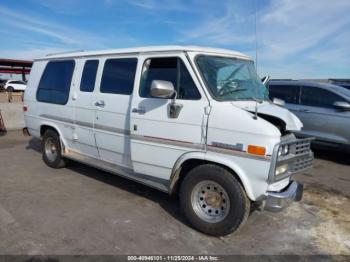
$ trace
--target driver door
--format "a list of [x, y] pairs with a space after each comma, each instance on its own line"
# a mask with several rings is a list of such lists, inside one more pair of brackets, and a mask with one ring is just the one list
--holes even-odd
[[[202, 90], [198, 87], [200, 86], [189, 64], [185, 55], [181, 53], [176, 55], [164, 55], [140, 56], [139, 84], [139, 89], [135, 88], [132, 101], [131, 120], [131, 155], [134, 172], [156, 177], [165, 180], [169, 180], [174, 163], [186, 152], [204, 150], [207, 119], [207, 115], [205, 115], [205, 107], [208, 106], [208, 101]], [[169, 114], [169, 105], [173, 99], [151, 97], [150, 93], [151, 85], [153, 80], [160, 80], [172, 82], [177, 93], [176, 104], [180, 105], [181, 109], [177, 117], [175, 118]]]

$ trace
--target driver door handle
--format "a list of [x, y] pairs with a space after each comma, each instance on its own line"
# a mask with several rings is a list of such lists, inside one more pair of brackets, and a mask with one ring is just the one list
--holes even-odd
[[304, 113], [312, 112], [310, 110], [306, 109], [300, 109], [297, 111], [302, 112], [306, 112]]
[[133, 108], [132, 111], [132, 113], [145, 114], [146, 110], [143, 108]]
[[98, 101], [96, 101], [95, 104], [95, 106], [100, 107], [104, 107], [105, 106], [105, 102], [102, 100]]

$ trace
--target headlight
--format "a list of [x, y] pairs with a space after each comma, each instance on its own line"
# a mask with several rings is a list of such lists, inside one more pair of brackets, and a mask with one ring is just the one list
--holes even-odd
[[284, 165], [277, 166], [275, 171], [275, 175], [277, 176], [285, 173], [288, 171], [288, 164], [282, 164]]
[[280, 146], [280, 147], [278, 151], [278, 156], [281, 157], [279, 156], [284, 156], [289, 154], [289, 145], [284, 145]]

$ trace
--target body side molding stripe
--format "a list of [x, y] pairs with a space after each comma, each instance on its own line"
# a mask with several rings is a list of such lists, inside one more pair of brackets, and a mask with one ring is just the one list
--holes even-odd
[[193, 143], [186, 141], [174, 140], [170, 139], [162, 138], [147, 136], [138, 135], [132, 134], [131, 137], [131, 139], [148, 142], [152, 142], [166, 145], [170, 145], [184, 147], [194, 149], [204, 150], [204, 145], [195, 143]]
[[49, 119], [58, 121], [63, 122], [74, 125], [75, 124], [79, 126], [98, 129], [104, 131], [127, 135], [130, 135], [130, 131], [128, 130], [101, 125], [95, 124], [95, 126], [91, 123], [83, 121], [78, 121], [80, 120], [75, 121], [71, 119], [67, 118], [50, 115], [46, 114], [43, 114], [39, 116], [42, 117]]
[[[134, 134], [130, 134], [130, 130], [120, 129], [121, 128], [110, 127], [102, 125], [95, 125], [96, 129], [100, 130], [114, 133], [128, 136], [132, 139], [140, 141], [149, 142], [159, 143], [159, 144], [176, 146], [205, 151], [204, 144], [194, 143], [187, 141], [183, 141], [157, 137], [138, 135]], [[235, 155], [241, 157], [251, 158], [257, 160], [268, 161], [272, 160], [270, 156], [261, 156], [253, 155], [243, 151], [239, 151], [226, 148], [218, 147], [218, 145], [208, 145], [206, 150], [213, 152], [231, 155]], [[49, 115], [47, 114], [43, 114], [39, 116], [45, 118], [62, 122], [74, 125], [74, 120], [67, 118]], [[81, 121], [77, 121], [75, 124], [82, 126], [87, 127], [93, 128], [93, 124]]]

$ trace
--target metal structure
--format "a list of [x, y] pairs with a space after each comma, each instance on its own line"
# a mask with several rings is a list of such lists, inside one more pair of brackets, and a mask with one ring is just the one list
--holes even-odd
[[33, 61], [24, 60], [6, 59], [1, 59], [0, 57], [0, 73], [15, 74], [21, 74], [22, 76], [22, 80], [25, 81], [26, 81], [26, 74], [27, 76], [30, 72], [33, 62]]
[[1, 112], [1, 109], [0, 112], [0, 136], [6, 134], [7, 131], [5, 125]]

